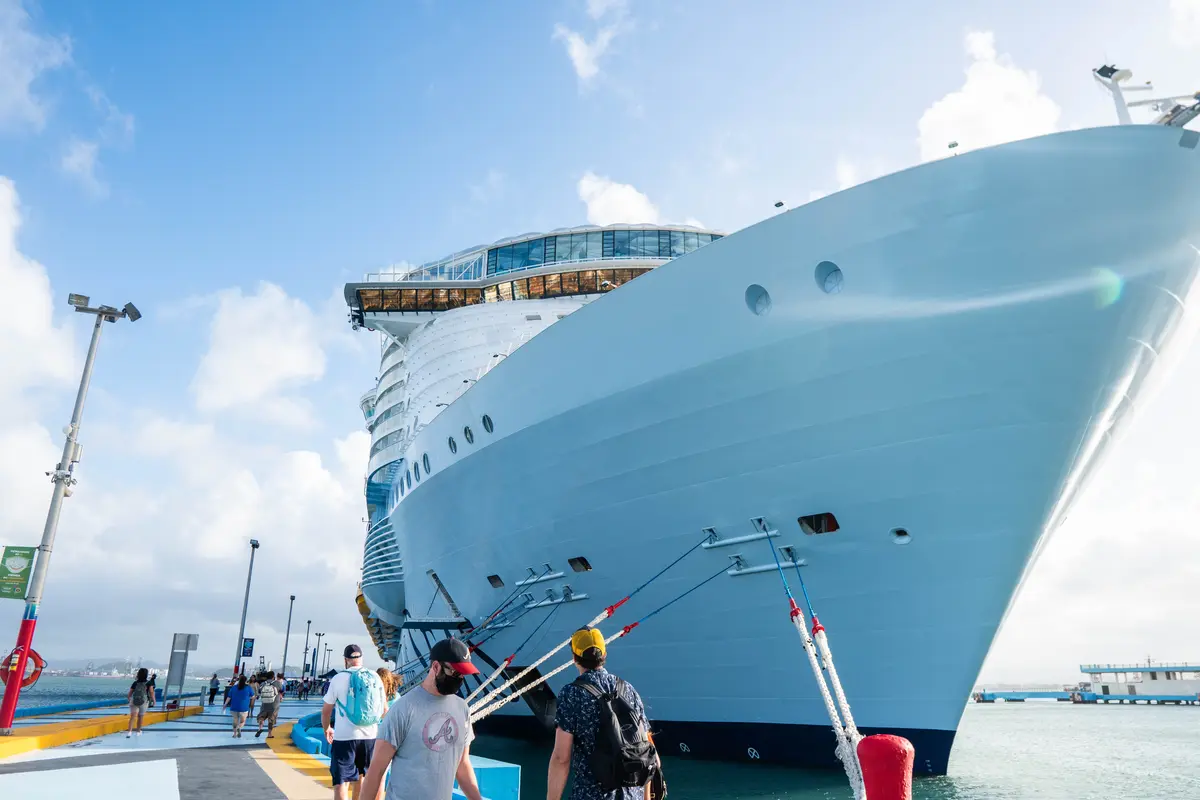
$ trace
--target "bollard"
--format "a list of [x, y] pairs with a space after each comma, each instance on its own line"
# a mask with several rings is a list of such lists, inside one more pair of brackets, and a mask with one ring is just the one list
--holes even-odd
[[857, 752], [861, 767], [866, 795], [869, 800], [912, 800], [912, 780], [915, 749], [909, 741], [901, 737], [888, 734], [867, 736], [858, 743]]

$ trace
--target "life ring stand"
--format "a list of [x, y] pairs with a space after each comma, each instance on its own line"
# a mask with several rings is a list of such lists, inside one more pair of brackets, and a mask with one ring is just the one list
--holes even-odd
[[[32, 673], [23, 679], [20, 687], [28, 688], [34, 685], [40, 677], [47, 662], [35, 651], [30, 648], [28, 659], [33, 662], [34, 668]], [[0, 684], [7, 684], [9, 672], [14, 670], [20, 648], [10, 653], [0, 664]]]

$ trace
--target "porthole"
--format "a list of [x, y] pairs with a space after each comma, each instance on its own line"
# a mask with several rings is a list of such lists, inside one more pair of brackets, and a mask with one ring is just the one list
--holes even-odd
[[468, 426], [464, 427], [463, 434], [465, 439], [469, 444], [473, 444], [474, 439], [472, 429]]
[[412, 489], [413, 481], [411, 473], [406, 473], [406, 481], [407, 487], [410, 491]]
[[839, 294], [843, 287], [843, 275], [839, 266], [830, 261], [822, 261], [816, 267], [814, 275], [817, 285], [822, 291], [828, 294]]
[[890, 532], [893, 542], [898, 545], [906, 545], [911, 542], [911, 536], [905, 528], [893, 528]]
[[424, 470], [427, 475], [431, 473], [430, 459], [426, 452], [423, 456], [422, 461], [424, 468]]
[[415, 480], [419, 482], [421, 477], [420, 472], [420, 465], [415, 463], [413, 464], [412, 474]]
[[770, 311], [771, 305], [771, 299], [769, 294], [765, 288], [757, 284], [752, 284], [746, 289], [745, 296], [745, 301], [748, 309], [757, 316], [764, 316]]
[[448, 446], [452, 454], [457, 452], [457, 447], [455, 439], [452, 437], [448, 437]]
[[485, 414], [482, 418], [482, 423], [484, 428], [486, 432], [491, 433], [493, 432], [493, 423], [489, 415]]

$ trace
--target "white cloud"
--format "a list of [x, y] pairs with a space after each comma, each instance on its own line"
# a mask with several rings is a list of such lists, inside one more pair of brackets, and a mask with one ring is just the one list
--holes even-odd
[[93, 197], [105, 197], [108, 193], [108, 186], [95, 174], [98, 161], [99, 146], [98, 142], [72, 139], [68, 144], [61, 158], [60, 167], [68, 175], [78, 181]]
[[0, 128], [13, 129], [28, 127], [38, 131], [44, 126], [47, 112], [45, 102], [34, 93], [34, 84], [42, 74], [69, 63], [71, 50], [69, 38], [41, 36], [31, 30], [31, 18], [19, 0], [0, 0]]
[[503, 194], [505, 175], [499, 170], [493, 168], [488, 170], [487, 174], [482, 182], [470, 186], [470, 194], [472, 201], [481, 204], [492, 202], [500, 198]]
[[627, 8], [627, 0], [587, 0], [587, 13], [593, 19], [599, 19], [610, 12], [614, 12], [619, 15], [624, 13]]
[[657, 223], [661, 220], [659, 210], [644, 194], [631, 185], [618, 183], [607, 177], [601, 177], [588, 170], [578, 181], [577, 188], [579, 198], [587, 205], [587, 222], [597, 225], [606, 225], [618, 223]]
[[1172, 28], [1171, 32], [1173, 40], [1181, 46], [1187, 46], [1200, 44], [1200, 0], [1171, 0], [1170, 5]]
[[[1007, 55], [997, 55], [993, 33], [973, 31], [965, 36], [965, 50], [972, 60], [962, 87], [938, 100], [925, 111], [918, 123], [920, 156], [923, 162], [970, 150], [1049, 133], [1058, 129], [1061, 110], [1054, 101], [1042, 93], [1037, 73], [1016, 67]], [[952, 141], [959, 145], [953, 152], [947, 148]]]
[[20, 299], [10, 303], [0, 318], [0, 362], [3, 378], [0, 382], [0, 544], [29, 544], [41, 529], [51, 488], [44, 473], [56, 464], [61, 449], [47, 429], [37, 421], [36, 413], [41, 404], [31, 395], [42, 389], [68, 390], [74, 382], [74, 355], [70, 330], [54, 325], [51, 285], [44, 267], [18, 250], [18, 235], [21, 223], [18, 194], [12, 180], [0, 177], [0, 296]]
[[286, 393], [322, 377], [326, 361], [318, 319], [305, 303], [289, 296], [279, 286], [263, 282], [254, 295], [244, 295], [239, 288], [221, 292], [211, 328], [209, 349], [202, 359], [192, 383], [198, 410], [207, 412], [237, 410], [255, 418], [287, 425], [304, 425], [312, 422], [311, 410], [306, 401]]
[[617, 32], [616, 26], [608, 26], [600, 29], [590, 42], [581, 34], [558, 23], [555, 27], [554, 38], [565, 42], [566, 49], [575, 71], [581, 82], [587, 83], [600, 73], [599, 61], [608, 49]]

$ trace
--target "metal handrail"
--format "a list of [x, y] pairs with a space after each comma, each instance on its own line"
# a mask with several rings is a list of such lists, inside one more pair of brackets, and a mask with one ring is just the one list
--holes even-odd
[[467, 278], [440, 276], [431, 276], [427, 272], [417, 271], [406, 274], [393, 272], [385, 273], [366, 273], [363, 282], [375, 282], [392, 283], [414, 281], [475, 281], [500, 278], [505, 275], [509, 275], [529, 270], [556, 266], [562, 264], [579, 264], [630, 261], [659, 261], [664, 263], [680, 256], [667, 257], [646, 255], [615, 256], [552, 261], [529, 265], [516, 269]]
[[1096, 672], [1100, 671], [1111, 672], [1160, 671], [1166, 670], [1177, 671], [1200, 671], [1200, 663], [1180, 662], [1160, 662], [1158, 663], [1119, 664], [1085, 664], [1080, 666], [1080, 670], [1086, 672]]

